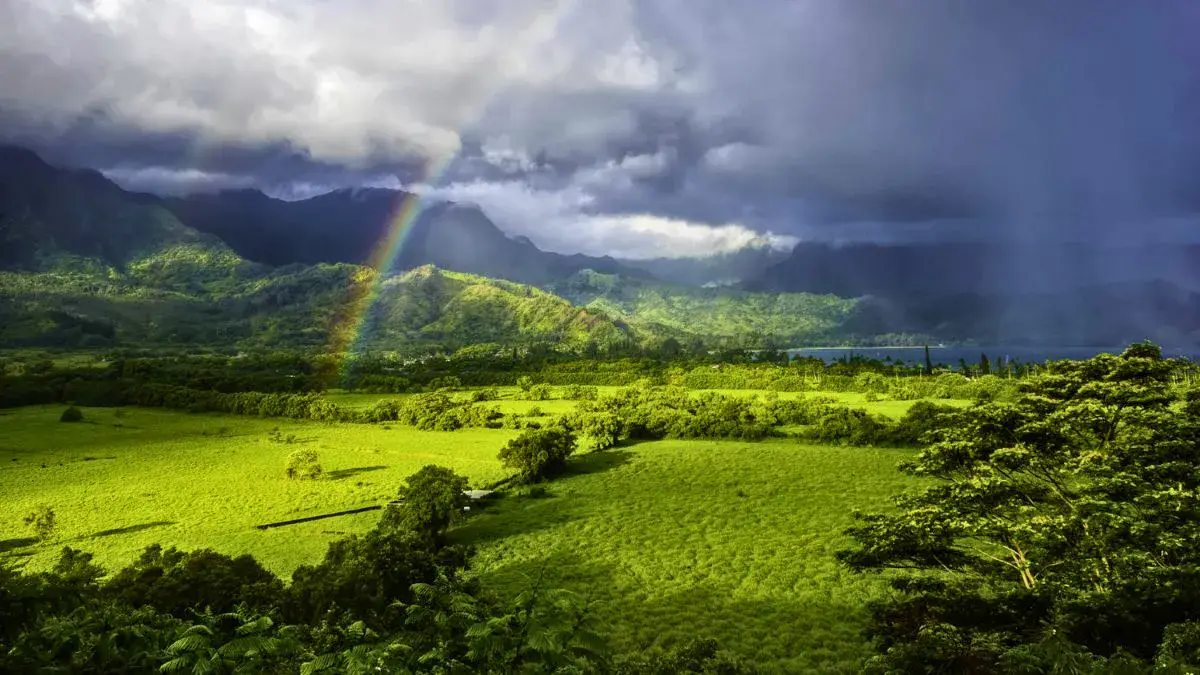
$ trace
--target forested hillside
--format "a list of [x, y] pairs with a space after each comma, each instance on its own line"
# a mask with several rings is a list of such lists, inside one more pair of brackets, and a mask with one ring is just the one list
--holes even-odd
[[[7, 146], [0, 156], [0, 344], [13, 346], [99, 347], [121, 345], [283, 346], [321, 348], [355, 343], [368, 348], [401, 351], [459, 347], [476, 343], [521, 344], [544, 342], [585, 350], [638, 346], [657, 348], [665, 339], [756, 347], [799, 341], [834, 341], [855, 303], [829, 296], [754, 293], [661, 284], [610, 259], [544, 253], [528, 242], [509, 239], [476, 209], [451, 205], [434, 206], [418, 220], [392, 268], [403, 268], [432, 257], [441, 262], [383, 279], [378, 271], [346, 262], [309, 262], [361, 257], [387, 227], [398, 197], [393, 191], [340, 192], [294, 204], [247, 192], [171, 200], [128, 193], [97, 172], [58, 169], [26, 150]], [[529, 279], [539, 287], [445, 269], [484, 269], [503, 277]], [[239, 243], [232, 248], [214, 234], [199, 232], [181, 219], [199, 222]], [[273, 267], [246, 259], [238, 250], [269, 262], [302, 261]], [[345, 216], [348, 230], [334, 226]]]
[[801, 344], [826, 343], [847, 336], [842, 325], [853, 313], [858, 301], [835, 296], [800, 293], [754, 293], [729, 289], [674, 286], [596, 273], [588, 270], [552, 285], [554, 291], [573, 302], [643, 326], [658, 333], [675, 337], [704, 337], [731, 339], [747, 344], [760, 344], [765, 340], [782, 344]]

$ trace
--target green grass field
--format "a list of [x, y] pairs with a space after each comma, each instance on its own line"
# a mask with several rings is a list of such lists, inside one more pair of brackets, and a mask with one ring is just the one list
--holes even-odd
[[[869, 401], [864, 393], [821, 391], [817, 392], [778, 392], [779, 399], [792, 399], [804, 397], [825, 397], [834, 399], [839, 403], [895, 418], [902, 417], [915, 401], [881, 400]], [[535, 407], [550, 415], [569, 413], [576, 407], [578, 401], [560, 399], [563, 387], [554, 387], [554, 399], [545, 401], [526, 401], [515, 398], [520, 391], [517, 387], [497, 387], [501, 399], [485, 402], [502, 412], [524, 414]], [[407, 394], [376, 394], [335, 391], [325, 394], [327, 398], [339, 405], [349, 408], [366, 408], [381, 400], [406, 398]], [[694, 394], [710, 391], [731, 396], [753, 397], [765, 393], [757, 390], [692, 390]], [[937, 400], [941, 404], [964, 406], [969, 405], [970, 401], [958, 399]], [[621, 387], [597, 387], [602, 395], [618, 391]]]
[[[0, 550], [26, 558], [33, 569], [47, 567], [64, 544], [92, 552], [110, 570], [130, 562], [143, 547], [156, 542], [188, 549], [207, 547], [229, 554], [252, 553], [269, 568], [285, 575], [300, 564], [319, 561], [329, 540], [371, 528], [380, 514], [371, 512], [260, 531], [254, 525], [384, 503], [394, 497], [404, 478], [430, 462], [453, 468], [481, 485], [506, 476], [495, 455], [514, 432], [499, 430], [423, 432], [400, 426], [340, 425], [216, 415], [197, 415], [152, 409], [84, 409], [85, 422], [72, 424], [58, 422], [61, 405], [0, 411]], [[59, 528], [52, 543], [31, 545], [21, 517], [39, 502], [50, 505], [56, 512]], [[314, 448], [327, 475], [316, 481], [288, 480], [285, 473], [287, 455], [298, 448]], [[267, 437], [276, 426], [285, 435], [296, 435], [297, 444], [275, 443]]]
[[[516, 594], [544, 574], [544, 582], [580, 592], [622, 651], [669, 645], [694, 636], [717, 638], [725, 648], [787, 672], [853, 672], [869, 650], [861, 637], [865, 600], [885, 591], [879, 578], [850, 575], [833, 560], [854, 509], [879, 509], [908, 482], [894, 467], [910, 451], [809, 446], [785, 439], [767, 442], [662, 441], [576, 457], [572, 474], [547, 485], [547, 498], [505, 497], [455, 530], [454, 537], [477, 545], [476, 571], [497, 593]], [[506, 476], [495, 455], [516, 432], [503, 430], [420, 432], [403, 426], [332, 424], [142, 409], [84, 408], [84, 423], [60, 423], [61, 405], [0, 410], [0, 555], [24, 561], [32, 569], [46, 569], [64, 544], [91, 552], [111, 571], [126, 564], [151, 543], [251, 554], [285, 578], [298, 565], [319, 561], [329, 541], [373, 527], [378, 511], [260, 531], [253, 525], [386, 503], [407, 476], [429, 463], [452, 467], [480, 486]], [[286, 479], [286, 456], [298, 448], [314, 448], [327, 475], [313, 482]], [[32, 541], [20, 517], [41, 502], [55, 509], [59, 525], [51, 542]], [[511, 413], [535, 406], [556, 414], [573, 408], [574, 401], [528, 402], [508, 399], [488, 403]], [[849, 394], [838, 399], [886, 414], [900, 415], [909, 402], [866, 402]], [[341, 405], [368, 405], [381, 395], [333, 394]], [[295, 443], [272, 442], [268, 434], [276, 428]]]
[[855, 509], [886, 509], [888, 497], [911, 483], [894, 468], [910, 451], [806, 446], [792, 442], [748, 443], [693, 441], [661, 441], [579, 458], [584, 472], [549, 484], [547, 497], [538, 499], [510, 497], [458, 530], [456, 536], [479, 546], [476, 569], [490, 586], [515, 595], [544, 574], [544, 584], [572, 589], [586, 599], [624, 650], [671, 644], [692, 636], [717, 638], [725, 648], [788, 672], [855, 672], [869, 650], [859, 633], [865, 621], [864, 601], [885, 591], [879, 578], [853, 575], [839, 567], [832, 554], [848, 544], [842, 533]]

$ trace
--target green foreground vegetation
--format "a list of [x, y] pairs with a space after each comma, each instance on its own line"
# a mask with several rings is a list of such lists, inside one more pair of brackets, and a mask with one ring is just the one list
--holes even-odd
[[[409, 363], [364, 359], [351, 373], [356, 390], [325, 390], [322, 362], [303, 358], [128, 357], [55, 363], [26, 359], [6, 365], [0, 402], [0, 670], [19, 672], [317, 672], [510, 673], [982, 672], [1183, 673], [1200, 663], [1200, 559], [1194, 543], [1200, 530], [1200, 395], [1193, 367], [1144, 344], [1082, 362], [1057, 362], [997, 376], [986, 361], [957, 373], [863, 361], [826, 365], [761, 356], [758, 363], [531, 360], [498, 355]], [[381, 508], [262, 530], [254, 526], [366, 507]], [[480, 503], [467, 500], [465, 488], [496, 489]]]
[[[664, 441], [585, 456], [568, 476], [554, 483], [541, 499], [506, 498], [452, 532], [455, 541], [476, 546], [475, 571], [490, 589], [513, 598], [544, 573], [544, 583], [579, 593], [622, 650], [673, 646], [698, 633], [769, 667], [851, 669], [867, 655], [864, 601], [883, 590], [875, 580], [851, 577], [831, 556], [848, 541], [842, 535], [855, 508], [879, 508], [905, 481], [893, 468], [909, 451], [818, 447], [784, 440], [768, 443]], [[428, 463], [449, 467], [480, 486], [505, 476], [495, 451], [516, 434], [504, 429], [424, 432], [405, 427], [284, 421], [134, 408], [83, 408], [84, 423], [62, 424], [60, 406], [40, 406], [0, 412], [0, 448], [6, 516], [0, 528], [0, 548], [24, 560], [28, 569], [51, 569], [64, 545], [94, 553], [95, 562], [113, 571], [131, 563], [146, 546], [156, 543], [188, 550], [207, 548], [232, 556], [251, 554], [268, 569], [286, 578], [300, 565], [318, 563], [330, 541], [369, 531], [380, 520], [378, 510], [260, 531], [254, 525], [387, 503], [404, 478]], [[284, 474], [285, 457], [299, 444], [317, 450], [325, 475], [320, 481], [289, 481]], [[14, 515], [30, 511], [37, 503], [53, 503], [59, 524], [51, 541], [36, 542]], [[293, 445], [269, 440], [274, 429], [297, 438]], [[506, 407], [523, 410], [533, 403], [511, 400]], [[852, 485], [843, 480], [847, 470], [857, 477]], [[780, 634], [780, 621], [797, 628]]]
[[517, 593], [543, 574], [545, 583], [577, 592], [608, 628], [619, 651], [634, 652], [683, 644], [692, 636], [713, 637], [723, 647], [762, 666], [787, 672], [854, 672], [870, 650], [861, 633], [866, 624], [865, 602], [886, 592], [880, 580], [851, 574], [836, 563], [834, 552], [850, 543], [842, 534], [856, 509], [874, 510], [886, 507], [887, 497], [910, 483], [895, 471], [896, 462], [912, 455], [907, 450], [831, 448], [784, 442], [750, 443], [699, 441], [661, 441], [585, 457], [580, 474], [555, 482], [544, 498], [506, 501], [496, 509], [463, 525], [454, 538], [480, 546], [475, 565], [487, 585], [509, 593]]

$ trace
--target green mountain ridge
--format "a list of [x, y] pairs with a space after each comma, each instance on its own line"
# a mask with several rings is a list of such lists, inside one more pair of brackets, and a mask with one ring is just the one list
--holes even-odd
[[828, 342], [842, 334], [846, 321], [853, 313], [859, 301], [834, 296], [799, 293], [766, 294], [723, 288], [701, 288], [652, 283], [602, 274], [587, 270], [551, 285], [551, 290], [574, 303], [591, 308], [671, 337], [727, 338], [758, 344], [767, 338], [785, 344]]
[[0, 148], [0, 346], [99, 347], [117, 345], [184, 345], [327, 348], [351, 344], [371, 349], [414, 351], [489, 343], [505, 344], [553, 343], [580, 349], [657, 345], [668, 338], [750, 346], [834, 340], [856, 301], [799, 293], [772, 294], [671, 285], [633, 276], [600, 273], [587, 268], [539, 287], [426, 265], [382, 280], [376, 270], [349, 263], [291, 264], [275, 267], [245, 260], [216, 236], [192, 229], [165, 207], [125, 191], [97, 172], [58, 169], [20, 148]]

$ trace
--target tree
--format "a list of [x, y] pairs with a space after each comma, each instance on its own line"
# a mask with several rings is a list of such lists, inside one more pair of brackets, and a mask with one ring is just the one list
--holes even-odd
[[552, 425], [542, 429], [528, 429], [515, 439], [511, 440], [500, 452], [498, 456], [504, 467], [517, 470], [518, 481], [524, 483], [535, 483], [561, 472], [565, 467], [567, 458], [576, 451], [576, 436], [562, 425]]
[[596, 451], [601, 451], [615, 446], [619, 442], [622, 426], [616, 415], [608, 412], [597, 412], [593, 413], [584, 413], [577, 416], [575, 423], [579, 433], [591, 439], [591, 450]]
[[39, 504], [23, 518], [23, 522], [30, 530], [38, 540], [45, 541], [49, 539], [56, 527], [56, 515], [52, 508], [44, 504]]
[[83, 414], [76, 406], [70, 406], [64, 410], [60, 417], [60, 422], [72, 423], [83, 421]]
[[308, 449], [300, 449], [289, 453], [286, 472], [289, 479], [316, 479], [323, 473], [316, 451]]
[[517, 385], [522, 391], [527, 393], [531, 390], [534, 385], [534, 382], [532, 378], [528, 376], [520, 376], [517, 380]]
[[680, 342], [673, 337], [668, 337], [659, 345], [659, 356], [664, 359], [668, 360], [677, 358], [682, 352], [683, 348]]
[[872, 632], [883, 652], [870, 665], [876, 671], [1002, 672], [1017, 669], [1039, 673], [1066, 655], [1119, 660], [1120, 649], [1145, 663], [1154, 658], [1167, 637], [1190, 634], [1181, 626], [1195, 619], [1194, 607], [1200, 606], [1200, 548], [1192, 544], [1200, 534], [1200, 419], [1193, 410], [1173, 408], [1168, 386], [1174, 365], [1153, 345], [1133, 345], [1120, 356], [1102, 355], [1086, 361], [1053, 363], [1025, 383], [1015, 404], [985, 403], [945, 418], [952, 421], [933, 432], [935, 442], [902, 468], [906, 473], [933, 480], [927, 487], [898, 497], [895, 513], [856, 515], [860, 524], [848, 531], [859, 546], [838, 556], [855, 571], [905, 570], [891, 582], [900, 594], [873, 606]]
[[406, 485], [400, 489], [399, 494], [402, 504], [399, 509], [400, 519], [406, 526], [434, 540], [440, 541], [445, 532], [467, 501], [464, 491], [469, 487], [468, 479], [447, 468], [434, 465], [427, 465], [406, 479]]
[[234, 611], [239, 605], [264, 611], [277, 604], [284, 589], [279, 579], [250, 555], [232, 557], [207, 549], [185, 552], [155, 544], [146, 548], [135, 562], [112, 576], [104, 586], [104, 595], [132, 607], [152, 606], [157, 610], [183, 619], [190, 618], [192, 608], [206, 608], [219, 613]]

